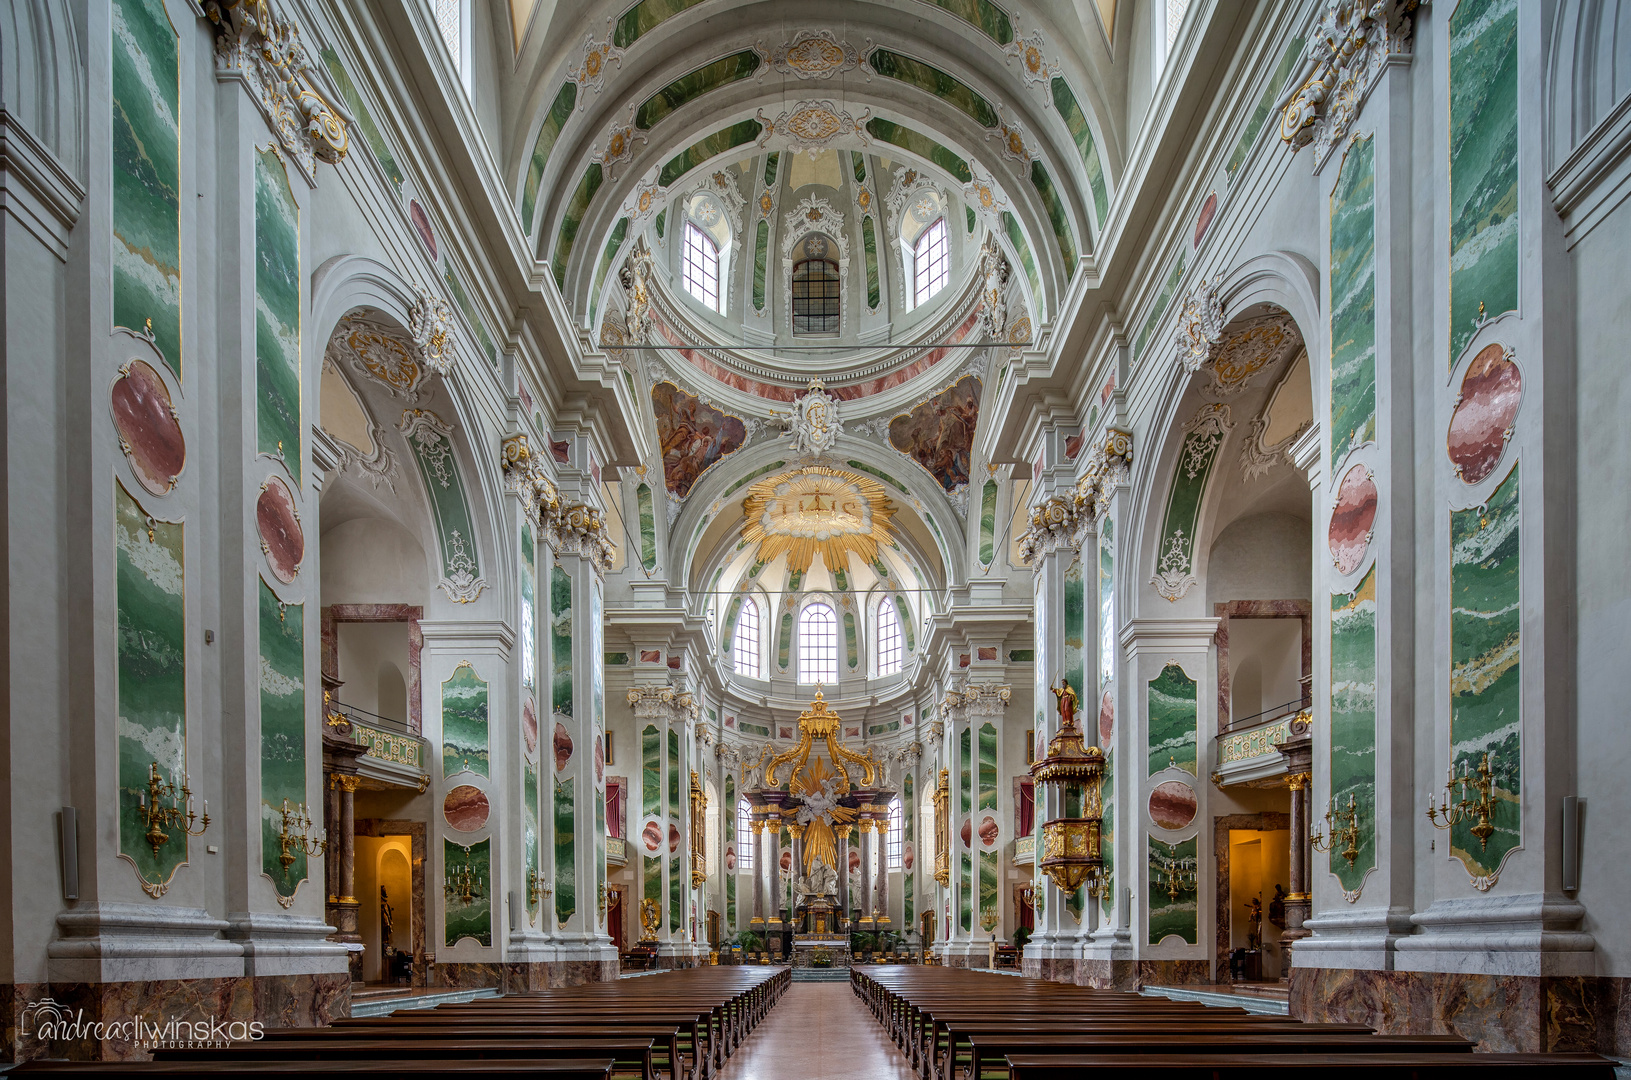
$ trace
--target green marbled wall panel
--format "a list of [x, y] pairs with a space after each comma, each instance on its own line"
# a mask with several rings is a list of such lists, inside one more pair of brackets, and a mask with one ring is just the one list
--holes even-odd
[[1351, 448], [1376, 438], [1375, 216], [1374, 138], [1366, 138], [1350, 144], [1330, 201], [1331, 321], [1331, 440], [1333, 468]]
[[934, 5], [971, 24], [989, 37], [999, 46], [1006, 46], [1014, 40], [1013, 24], [1007, 13], [989, 0], [928, 0]]
[[983, 96], [953, 76], [925, 62], [901, 55], [885, 48], [877, 48], [867, 58], [867, 64], [878, 74], [916, 87], [944, 101], [962, 112], [983, 128], [995, 128], [999, 122], [996, 110]]
[[635, 112], [634, 125], [641, 130], [649, 130], [686, 105], [713, 91], [753, 76], [763, 62], [758, 52], [750, 48], [711, 62], [680, 77], [646, 99]]
[[862, 218], [862, 233], [866, 275], [868, 308], [875, 310], [881, 302], [880, 277], [875, 228], [873, 218], [868, 214]]
[[534, 540], [530, 524], [523, 522], [520, 532], [521, 564], [521, 627], [519, 647], [522, 672], [522, 686], [529, 691], [535, 690], [538, 646], [537, 636], [536, 555]]
[[641, 743], [642, 749], [642, 814], [646, 817], [660, 817], [662, 812], [661, 753], [661, 734], [655, 726], [648, 724], [643, 730]]
[[779, 628], [777, 646], [778, 669], [782, 672], [788, 671], [793, 628], [793, 614], [790, 608], [782, 614]]
[[555, 873], [553, 892], [557, 922], [563, 927], [576, 911], [575, 816], [575, 785], [572, 778], [554, 780], [554, 831]]
[[1148, 687], [1148, 727], [1149, 773], [1153, 774], [1163, 769], [1176, 767], [1197, 775], [1198, 682], [1188, 677], [1181, 665], [1170, 663]]
[[425, 421], [414, 425], [408, 441], [431, 503], [440, 546], [442, 577], [449, 582], [468, 574], [473, 579], [479, 579], [481, 574], [470, 514], [460, 471], [453, 450], [452, 442], [442, 430]]
[[146, 839], [147, 826], [137, 812], [147, 791], [151, 763], [157, 762], [160, 774], [167, 782], [186, 769], [186, 642], [184, 525], [152, 519], [117, 480], [115, 484], [116, 634], [118, 723], [120, 855], [132, 862], [144, 883], [165, 884], [188, 858], [188, 840], [178, 828], [166, 829], [167, 837], [156, 853]]
[[365, 142], [400, 196], [404, 178], [391, 150], [336, 52], [325, 45], [320, 51], [321, 59], [347, 107], [352, 114]]
[[1212, 424], [1202, 424], [1187, 435], [1177, 462], [1163, 522], [1157, 570], [1163, 588], [1172, 596], [1183, 596], [1195, 582], [1193, 575], [1196, 554], [1194, 544], [1207, 485], [1217, 460], [1225, 435], [1213, 429]]
[[498, 363], [497, 349], [483, 321], [478, 315], [460, 279], [450, 266], [444, 270], [443, 277], [459, 310], [472, 330], [482, 351], [492, 365], [496, 367]]
[[571, 575], [561, 567], [555, 565], [551, 572], [551, 707], [555, 714], [568, 717], [573, 716], [573, 586]]
[[971, 782], [974, 776], [975, 765], [973, 760], [972, 731], [965, 727], [960, 736], [960, 748], [958, 784], [958, 802], [960, 815], [965, 817], [971, 813], [972, 805]]
[[449, 948], [464, 938], [474, 939], [479, 945], [490, 947], [492, 943], [492, 909], [491, 840], [482, 840], [467, 847], [444, 837], [444, 882], [451, 882], [456, 868], [469, 864], [476, 887], [468, 904], [463, 902], [462, 895], [450, 895], [450, 889], [444, 888], [444, 942]]
[[722, 625], [720, 654], [727, 662], [731, 659], [734, 639], [743, 599], [740, 595], [731, 599], [727, 607], [726, 615]]
[[915, 651], [915, 635], [911, 613], [905, 598], [897, 594], [894, 598], [905, 641], [905, 646], [908, 652]]
[[[735, 778], [727, 772], [724, 789], [724, 800], [721, 810], [726, 845], [734, 845], [737, 839], [736, 834], [737, 806]], [[728, 931], [734, 931], [737, 926], [737, 873], [735, 868], [722, 867], [725, 877], [726, 910], [725, 917], [725, 926]], [[736, 866], [740, 866], [741, 861], [738, 855]]]
[[843, 614], [843, 629], [846, 651], [847, 666], [852, 671], [857, 670], [859, 666], [858, 641], [856, 624], [853, 612], [847, 611]]
[[1175, 295], [1186, 268], [1187, 253], [1182, 251], [1156, 297], [1150, 312], [1135, 339], [1133, 357], [1135, 363], [1140, 359], [1169, 307]]
[[1041, 198], [1054, 234], [1068, 280], [1075, 272], [1078, 264], [1078, 250], [1069, 216], [1063, 201], [1050, 176], [1040, 160], [1033, 160], [1030, 173], [1032, 183]]
[[658, 238], [662, 239], [664, 234], [666, 215], [666, 208], [658, 213], [654, 222], [654, 227]]
[[867, 177], [864, 155], [857, 151], [851, 151], [852, 166], [853, 174], [857, 183], [864, 183]]
[[1521, 616], [1519, 468], [1516, 464], [1485, 505], [1451, 513], [1451, 672], [1450, 681], [1452, 763], [1455, 775], [1476, 775], [1484, 754], [1489, 752], [1494, 779], [1492, 824], [1496, 830], [1482, 846], [1470, 830], [1474, 820], [1464, 820], [1450, 829], [1451, 850], [1474, 878], [1489, 878], [1498, 872], [1508, 853], [1521, 844]]
[[576, 81], [568, 80], [561, 87], [544, 119], [534, 143], [524, 184], [520, 210], [521, 221], [524, 231], [530, 236], [534, 223], [534, 216], [540, 184], [550, 154], [576, 104], [577, 86]]
[[768, 249], [769, 223], [761, 218], [756, 227], [754, 251], [755, 252], [752, 285], [752, 300], [754, 308], [760, 311], [764, 310], [766, 302], [766, 280]]
[[1039, 302], [1041, 294], [1039, 273], [1032, 253], [1022, 227], [1016, 218], [1009, 211], [1004, 211], [1002, 216], [1005, 232], [1014, 248], [1031, 289], [1031, 297]]
[[969, 206], [965, 206], [965, 219], [967, 232], [971, 234], [975, 231], [977, 224], [977, 216], [975, 210]]
[[[1333, 803], [1346, 810], [1351, 798], [1357, 808], [1360, 833], [1357, 858], [1351, 866], [1336, 850], [1329, 854], [1329, 866], [1347, 892], [1357, 893], [1367, 871], [1376, 865], [1376, 746], [1377, 668], [1376, 571], [1374, 565], [1353, 593], [1334, 594], [1331, 599], [1330, 766]], [[1321, 808], [1314, 807], [1314, 826], [1322, 825]]]
[[281, 897], [292, 897], [307, 873], [307, 856], [303, 851], [293, 850], [294, 860], [285, 871], [280, 861], [281, 809], [286, 799], [291, 808], [307, 803], [303, 605], [281, 603], [265, 581], [261, 581], [259, 605], [260, 786], [261, 848], [262, 868]]
[[[524, 767], [524, 811], [523, 815], [525, 867], [529, 883], [540, 870], [540, 798], [541, 790], [539, 768], [535, 762], [525, 762]], [[530, 887], [528, 889], [527, 910], [529, 922], [536, 922], [541, 897], [534, 896]]]
[[612, 45], [625, 50], [642, 36], [668, 19], [703, 1], [701, 0], [641, 0], [619, 17], [613, 30]]
[[914, 778], [909, 772], [903, 779], [901, 796], [903, 805], [903, 854], [911, 852], [912, 863], [903, 864], [903, 929], [915, 928], [915, 891], [914, 884], [916, 876]]
[[113, 0], [111, 5], [112, 221], [112, 300], [114, 325], [146, 334], [150, 323], [154, 346], [178, 379], [182, 370], [180, 241], [179, 236], [180, 104], [178, 36], [161, 0]]
[[983, 486], [979, 524], [979, 540], [978, 557], [982, 565], [989, 566], [994, 559], [995, 545], [996, 507], [998, 491], [994, 480], [987, 480]]
[[779, 152], [773, 151], [767, 155], [763, 177], [763, 186], [768, 188], [774, 185], [777, 174], [779, 162]]
[[767, 738], [770, 736], [770, 729], [764, 726], [755, 724], [744, 720], [739, 720], [739, 730], [746, 734], [754, 735]]
[[645, 856], [642, 860], [642, 900], [650, 900], [657, 905], [660, 913], [663, 903], [663, 889], [662, 862], [660, 858]]
[[764, 128], [757, 120], [749, 119], [719, 130], [692, 144], [679, 154], [670, 159], [659, 172], [658, 182], [660, 186], [670, 187], [693, 169], [710, 159], [731, 149], [757, 140]]
[[1181, 872], [1192, 874], [1197, 870], [1197, 838], [1170, 844], [1153, 838], [1148, 839], [1149, 851], [1148, 895], [1149, 899], [1149, 944], [1158, 944], [1166, 937], [1175, 936], [1192, 945], [1198, 944], [1198, 895], [1193, 888], [1180, 888], [1174, 899], [1168, 871], [1175, 867]]
[[980, 727], [978, 736], [979, 774], [978, 809], [983, 810], [996, 810], [998, 802], [997, 762], [997, 733], [993, 724], [987, 723]]
[[1449, 367], [1454, 365], [1472, 339], [1480, 318], [1491, 318], [1517, 309], [1519, 280], [1517, 0], [1460, 0], [1449, 19], [1450, 327]]
[[681, 851], [671, 855], [667, 872], [668, 884], [668, 925], [671, 934], [678, 933], [682, 926], [682, 903], [684, 886], [683, 881], [688, 872], [683, 859], [685, 848], [682, 842]]
[[979, 859], [979, 906], [982, 918], [988, 910], [1001, 916], [1000, 889], [1000, 854], [995, 851], [981, 851]]
[[1089, 181], [1096, 217], [1101, 229], [1108, 210], [1108, 192], [1103, 168], [1089, 122], [1065, 79], [1056, 76], [1051, 81], [1052, 98], [1076, 145]]
[[641, 483], [636, 490], [642, 565], [648, 571], [655, 569], [657, 559], [654, 504], [652, 490], [648, 484]]
[[595, 316], [605, 280], [627, 236], [630, 223], [629, 217], [621, 217], [617, 222], [610, 233], [595, 272], [591, 294], [591, 325], [595, 324]]
[[1304, 48], [1305, 40], [1299, 36], [1290, 40], [1224, 168], [1231, 184], [1271, 114]]
[[269, 150], [255, 153], [255, 294], [257, 379], [257, 451], [282, 459], [298, 485], [301, 477], [302, 388], [301, 369], [301, 262], [299, 214], [282, 160]]
[[934, 140], [912, 129], [880, 117], [872, 117], [865, 126], [869, 135], [915, 154], [941, 168], [963, 183], [972, 183], [973, 175], [967, 162], [952, 151]]
[[973, 855], [965, 849], [960, 856], [960, 879], [961, 883], [959, 916], [961, 928], [965, 932], [971, 932], [973, 924], [972, 912], [973, 906]]
[[578, 234], [591, 202], [604, 180], [603, 168], [597, 161], [589, 165], [574, 191], [567, 204], [561, 225], [557, 233], [552, 262], [552, 271], [559, 289], [564, 290], [564, 282], [568, 263]]
[[[1106, 516], [1099, 527], [1098, 552], [1099, 632], [1098, 660], [1099, 664], [1097, 686], [1101, 696], [1113, 677], [1117, 637], [1114, 597], [1114, 539], [1115, 527], [1113, 519]], [[1096, 712], [1096, 703], [1088, 702], [1084, 697], [1083, 705], [1089, 715]]]
[[900, 727], [900, 721], [896, 720], [892, 720], [882, 724], [876, 724], [868, 726], [868, 735], [873, 736], [892, 733], [899, 731]]
[[490, 777], [488, 695], [488, 684], [481, 680], [470, 662], [461, 662], [441, 688], [442, 710], [443, 778], [465, 771]]
[[680, 752], [680, 736], [677, 730], [670, 729], [667, 734], [668, 757], [667, 764], [667, 816], [674, 821], [679, 821], [682, 801], [687, 791], [684, 781]]
[[[1116, 891], [1113, 886], [1115, 866], [1115, 777], [1111, 754], [1107, 752], [1101, 789], [1102, 807], [1101, 836], [1101, 854], [1103, 859], [1102, 878], [1106, 886], [1101, 897], [1101, 910], [1107, 914], [1114, 909]], [[1037, 820], [1042, 820], [1039, 813]]]
[[1064, 678], [1068, 680], [1084, 704], [1090, 695], [1084, 694], [1085, 595], [1084, 567], [1078, 555], [1067, 566], [1064, 577], [1064, 605], [1062, 626], [1064, 649], [1061, 665]]

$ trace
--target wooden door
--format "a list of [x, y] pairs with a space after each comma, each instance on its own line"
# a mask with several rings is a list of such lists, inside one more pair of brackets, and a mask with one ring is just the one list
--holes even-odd
[[609, 886], [610, 893], [607, 918], [608, 932], [615, 947], [620, 954], [625, 951], [624, 936], [624, 888], [619, 886]]

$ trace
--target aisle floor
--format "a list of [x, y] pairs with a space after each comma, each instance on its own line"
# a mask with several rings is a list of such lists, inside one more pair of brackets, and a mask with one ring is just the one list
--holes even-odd
[[912, 1080], [913, 1075], [904, 1057], [887, 1037], [883, 1029], [856, 996], [849, 983], [795, 983], [720, 1072], [720, 1080]]

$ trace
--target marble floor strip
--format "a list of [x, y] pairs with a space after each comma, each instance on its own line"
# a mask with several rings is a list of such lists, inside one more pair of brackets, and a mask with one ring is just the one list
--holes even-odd
[[796, 983], [790, 987], [781, 1000], [720, 1072], [720, 1080], [871, 1080], [911, 1080], [912, 1074], [907, 1062], [847, 983]]

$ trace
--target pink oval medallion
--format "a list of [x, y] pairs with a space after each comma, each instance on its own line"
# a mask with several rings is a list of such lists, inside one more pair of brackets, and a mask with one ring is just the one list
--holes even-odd
[[573, 751], [573, 742], [564, 724], [557, 722], [555, 726], [553, 738], [553, 749], [555, 760], [555, 765], [557, 772], [563, 770], [571, 758]]
[[1370, 541], [1372, 528], [1377, 514], [1379, 493], [1364, 464], [1356, 464], [1347, 471], [1340, 484], [1328, 531], [1328, 543], [1338, 573], [1345, 576], [1353, 573], [1361, 566]]
[[909, 872], [913, 869], [915, 862], [915, 846], [910, 842], [905, 842], [902, 848], [902, 864], [903, 870]]
[[642, 844], [647, 854], [651, 856], [657, 856], [660, 852], [663, 841], [663, 829], [661, 823], [654, 819], [647, 819], [642, 828], [641, 837]]
[[1107, 687], [1102, 697], [1098, 723], [1100, 740], [1100, 746], [1106, 748], [1111, 747], [1114, 733], [1115, 705], [1111, 688]]
[[412, 225], [429, 251], [433, 263], [438, 257], [437, 245], [434, 234], [426, 212], [416, 199], [410, 199], [409, 212]]
[[133, 359], [122, 370], [121, 377], [114, 382], [110, 395], [113, 420], [120, 437], [121, 448], [127, 457], [137, 480], [152, 495], [165, 495], [172, 489], [185, 463], [186, 452], [184, 438], [169, 392], [162, 379], [153, 368], [141, 360]]
[[728, 873], [735, 871], [737, 864], [737, 859], [734, 845], [726, 845], [724, 855], [725, 868]]
[[971, 844], [972, 824], [971, 819], [965, 819], [962, 823], [960, 833], [961, 843], [964, 848], [970, 848]]
[[988, 815], [981, 820], [979, 827], [979, 837], [982, 848], [994, 848], [998, 841], [1000, 829], [998, 823], [993, 817]]
[[604, 751], [605, 739], [603, 734], [597, 728], [594, 749], [594, 757], [596, 781], [597, 785], [604, 784], [604, 775], [605, 755]]
[[445, 797], [443, 811], [449, 827], [462, 832], [472, 832], [483, 828], [488, 821], [490, 808], [487, 796], [478, 788], [468, 785], [462, 785], [452, 788]]
[[1197, 811], [1197, 797], [1193, 787], [1183, 782], [1174, 780], [1161, 783], [1154, 788], [1149, 798], [1149, 815], [1154, 824], [1164, 829], [1175, 830], [1185, 828], [1194, 821]]
[[257, 524], [262, 543], [262, 549], [275, 576], [284, 583], [291, 583], [298, 573], [304, 554], [304, 536], [292, 495], [288, 487], [280, 478], [273, 476], [264, 483], [257, 504]]
[[1522, 380], [1520, 371], [1500, 344], [1491, 344], [1483, 349], [1469, 364], [1447, 432], [1447, 452], [1461, 481], [1475, 485], [1489, 476], [1502, 457], [1521, 401]]
[[526, 751], [529, 757], [536, 754], [539, 734], [538, 724], [533, 700], [529, 697], [524, 701], [522, 716], [522, 728]]
[[1218, 207], [1218, 198], [1215, 191], [1209, 195], [1202, 208], [1198, 217], [1193, 240], [1193, 246], [1198, 249], [1214, 218]]
[[[670, 823], [668, 826], [668, 848], [671, 856], [677, 853], [680, 847], [681, 841], [681, 835], [677, 825]], [[790, 859], [790, 851], [784, 851], [784, 855], [787, 855]]]

